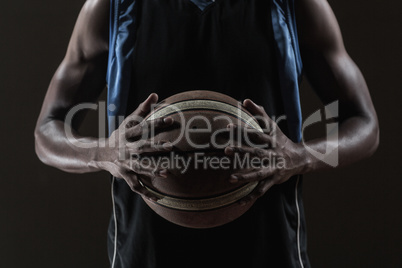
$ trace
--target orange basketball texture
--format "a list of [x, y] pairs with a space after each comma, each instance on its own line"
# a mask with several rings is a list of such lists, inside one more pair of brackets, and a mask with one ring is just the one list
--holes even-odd
[[[229, 182], [230, 175], [237, 171], [245, 171], [233, 166], [233, 160], [228, 164], [228, 158], [224, 153], [224, 149], [231, 141], [237, 144], [229, 135], [226, 126], [230, 123], [247, 126], [262, 131], [257, 122], [249, 112], [243, 108], [239, 102], [229, 96], [216, 92], [199, 90], [185, 92], [174, 95], [160, 102], [155, 108], [144, 120], [148, 121], [166, 116], [172, 117], [177, 124], [173, 127], [162, 132], [154, 134], [154, 142], [169, 141], [173, 143], [174, 148], [172, 153], [153, 157], [154, 164], [157, 160], [166, 164], [169, 160], [169, 178], [161, 178], [151, 179], [141, 175], [140, 179], [143, 185], [161, 198], [157, 203], [143, 199], [155, 212], [167, 220], [179, 225], [192, 228], [209, 228], [225, 224], [239, 217], [251, 207], [252, 203], [240, 207], [237, 201], [251, 192], [256, 187], [257, 183], [235, 184]], [[185, 170], [184, 163], [188, 163]]]

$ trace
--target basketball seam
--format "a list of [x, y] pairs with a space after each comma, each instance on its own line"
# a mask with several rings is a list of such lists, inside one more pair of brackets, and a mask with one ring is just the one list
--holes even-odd
[[[172, 105], [183, 102], [189, 101], [200, 100], [211, 101], [223, 103], [231, 106], [234, 107], [238, 108], [238, 106], [231, 103], [220, 100], [211, 99], [205, 98], [199, 98], [201, 99], [197, 99], [179, 100], [168, 104], [164, 103], [160, 106], [156, 106], [155, 109], [155, 111], [158, 111], [170, 105]], [[252, 115], [249, 111], [245, 110], [244, 110], [249, 116], [253, 116]]]
[[[193, 199], [173, 198], [167, 195], [161, 194], [150, 188], [145, 185], [144, 186], [147, 190], [163, 198], [159, 200], [155, 203], [164, 207], [181, 211], [193, 212], [198, 211], [206, 211], [210, 210], [219, 209], [223, 207], [231, 205], [245, 196], [249, 194], [254, 190], [258, 183], [254, 182], [245, 185], [235, 190], [230, 192], [213, 198], [199, 199]], [[176, 203], [180, 203], [185, 204], [180, 207], [173, 204]], [[222, 201], [220, 205], [219, 200], [228, 200], [224, 202]], [[213, 205], [207, 203], [212, 203], [217, 202], [217, 204]], [[204, 203], [203, 207], [200, 205]], [[196, 206], [198, 202], [198, 207]]]
[[[191, 109], [192, 108], [185, 109], [182, 106], [181, 109], [175, 109], [171, 112], [168, 111], [164, 113], [163, 112], [164, 109], [170, 109], [167, 107], [182, 104], [183, 104], [187, 102], [191, 102], [202, 101], [197, 99], [195, 100], [188, 100], [177, 102], [176, 103], [167, 105], [153, 112], [147, 117], [146, 116], [145, 120], [150, 120], [162, 117], [168, 115], [172, 114], [177, 113], [177, 111], [201, 110], [207, 110], [218, 111], [224, 113], [229, 114], [247, 123], [254, 128], [258, 130], [262, 131], [260, 126], [259, 125], [257, 120], [251, 115], [247, 112], [241, 109], [237, 109], [241, 112], [239, 113], [232, 113], [229, 111], [213, 107], [209, 107], [205, 108], [205, 106], [200, 107]], [[212, 100], [203, 100], [213, 103], [218, 103], [233, 107], [234, 108], [238, 108], [238, 107], [224, 102]], [[242, 117], [242, 113], [244, 114], [246, 118]], [[163, 113], [159, 116], [158, 113]], [[249, 120], [246, 120], [247, 117], [249, 117]], [[251, 119], [253, 123], [249, 122]], [[255, 125], [253, 125], [254, 122]]]
[[232, 114], [228, 112], [216, 109], [205, 109], [195, 108], [193, 109], [187, 109], [183, 111], [177, 111], [165, 114], [162, 116], [170, 116], [176, 114], [180, 112], [184, 113], [188, 112], [201, 111], [213, 111], [222, 113], [233, 117], [233, 118], [241, 120], [242, 122], [247, 124], [251, 126], [246, 119], [239, 117], [237, 117]]

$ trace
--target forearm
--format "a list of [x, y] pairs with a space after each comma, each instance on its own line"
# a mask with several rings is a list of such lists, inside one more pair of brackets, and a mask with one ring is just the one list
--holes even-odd
[[100, 169], [90, 163], [96, 162], [99, 151], [98, 142], [98, 138], [79, 136], [74, 130], [70, 130], [74, 137], [71, 137], [65, 123], [59, 120], [52, 120], [40, 126], [35, 131], [35, 149], [38, 156], [42, 162], [46, 164], [67, 172], [76, 173], [84, 173], [100, 171]]
[[77, 131], [85, 113], [80, 112], [74, 115], [74, 120], [68, 120], [68, 112], [78, 105], [85, 103], [94, 103], [104, 89], [108, 60], [109, 29], [108, 25], [110, 1], [104, 0], [87, 0], [84, 5], [79, 15], [70, 40], [65, 57], [56, 72], [49, 86], [35, 130], [35, 146], [38, 157], [45, 163], [65, 171], [77, 173], [91, 172], [101, 170], [92, 164], [99, 154], [103, 156], [110, 154], [108, 150], [98, 146], [98, 138], [84, 137], [78, 135]]
[[377, 122], [373, 119], [359, 115], [351, 117], [340, 123], [338, 129], [334, 129], [334, 133], [329, 134], [328, 137], [324, 137], [304, 142], [302, 144], [303, 157], [305, 162], [305, 167], [303, 173], [307, 173], [322, 170], [345, 166], [371, 156], [375, 151], [379, 143], [379, 131]]
[[336, 104], [334, 108], [336, 113], [331, 115], [335, 117], [337, 121], [336, 129], [325, 137], [303, 142], [303, 148], [306, 165], [305, 172], [310, 172], [319, 170], [345, 166], [353, 163], [370, 156], [374, 153], [379, 143], [379, 127], [376, 112], [369, 93], [368, 87], [362, 74], [357, 66], [342, 47], [339, 49], [329, 49], [329, 51], [310, 48], [304, 48], [304, 61], [306, 73], [310, 83], [313, 88], [327, 108], [332, 103]]

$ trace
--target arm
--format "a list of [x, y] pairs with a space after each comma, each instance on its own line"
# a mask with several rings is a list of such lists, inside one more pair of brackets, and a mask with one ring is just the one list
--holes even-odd
[[[64, 120], [69, 110], [78, 104], [86, 102], [95, 102], [106, 85], [105, 81], [108, 55], [108, 24], [109, 0], [92, 0], [85, 3], [79, 15], [69, 43], [65, 57], [56, 71], [50, 83], [35, 130], [35, 146], [36, 152], [41, 161], [47, 164], [68, 172], [81, 173], [100, 170], [87, 164], [96, 158], [96, 149], [86, 149], [71, 145], [66, 136], [66, 126]], [[77, 140], [83, 143], [96, 143], [98, 139], [89, 137], [80, 137], [76, 131], [82, 120], [83, 114], [74, 117], [72, 129]]]
[[324, 153], [327, 147], [337, 148], [338, 152], [339, 162], [337, 166], [344, 166], [370, 156], [378, 148], [379, 136], [378, 121], [365, 80], [357, 67], [345, 50], [340, 30], [336, 19], [328, 3], [324, 0], [298, 0], [296, 9], [298, 24], [299, 38], [306, 76], [324, 104], [328, 104], [334, 101], [339, 101], [339, 129], [337, 142], [329, 141], [324, 137], [299, 144], [294, 143], [286, 137], [264, 111], [263, 107], [257, 105], [250, 100], [245, 100], [243, 105], [258, 118], [262, 126], [267, 130], [263, 133], [256, 133], [245, 128], [243, 133], [253, 140], [254, 144], [268, 144], [269, 147], [264, 149], [248, 147], [227, 147], [225, 152], [229, 155], [236, 153], [249, 153], [255, 156], [269, 157], [271, 155], [285, 160], [285, 168], [272, 167], [264, 168], [241, 174], [233, 174], [231, 179], [233, 183], [249, 181], [261, 181], [256, 190], [241, 202], [247, 202], [261, 196], [273, 185], [287, 181], [291, 176], [320, 170], [334, 168], [307, 152], [306, 146], [315, 151]]
[[[114, 176], [125, 180], [132, 190], [154, 200], [156, 198], [142, 187], [137, 179], [137, 175], [141, 174], [152, 177], [159, 176], [166, 177], [166, 171], [142, 167], [136, 160], [132, 160], [130, 156], [134, 155], [171, 150], [171, 144], [155, 145], [143, 138], [143, 134], [148, 132], [149, 128], [159, 129], [169, 126], [174, 122], [171, 118], [162, 118], [147, 124], [140, 124], [142, 118], [149, 113], [151, 106], [157, 102], [158, 98], [156, 94], [151, 95], [131, 115], [127, 117], [115, 132], [105, 141], [106, 146], [91, 146], [91, 148], [83, 148], [82, 143], [89, 143], [98, 145], [99, 138], [80, 136], [77, 130], [82, 120], [83, 114], [75, 116], [70, 124], [65, 120], [68, 113], [74, 106], [86, 102], [95, 102], [106, 85], [105, 81], [106, 75], [108, 55], [108, 44], [109, 0], [87, 0], [77, 20], [65, 57], [56, 72], [49, 86], [35, 130], [35, 143], [36, 153], [42, 162], [68, 172], [82, 173], [106, 170]], [[73, 140], [66, 134], [72, 128]]]
[[[344, 166], [370, 156], [375, 152], [379, 143], [379, 129], [377, 116], [365, 81], [359, 69], [349, 56], [344, 46], [341, 33], [336, 18], [326, 0], [304, 0], [298, 1], [297, 12], [301, 51], [304, 64], [306, 77], [324, 104], [339, 100], [339, 123], [338, 144], [339, 166]], [[331, 168], [323, 162], [308, 154], [308, 161], [305, 172]], [[308, 141], [306, 145], [315, 150], [324, 152], [328, 144], [326, 138]]]

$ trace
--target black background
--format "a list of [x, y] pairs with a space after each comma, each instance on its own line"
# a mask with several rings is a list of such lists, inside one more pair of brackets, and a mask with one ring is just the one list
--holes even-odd
[[[21, 0], [17, 1], [1, 1], [0, 32], [0, 89], [1, 128], [0, 195], [0, 262], [2, 267], [108, 267], [106, 248], [106, 230], [111, 211], [109, 176], [105, 173], [78, 175], [71, 175], [43, 165], [37, 158], [34, 152], [33, 130], [49, 81], [63, 57], [75, 21], [84, 0], [49, 0], [35, 1]], [[373, 157], [350, 167], [334, 171], [305, 175], [304, 196], [309, 238], [309, 254], [313, 267], [402, 267], [402, 219], [401, 215], [402, 203], [402, 176], [400, 151], [401, 121], [401, 59], [402, 35], [401, 2], [393, 0], [374, 0], [338, 1], [330, 0], [331, 4], [339, 20], [347, 49], [366, 77], [379, 116], [381, 129], [381, 141], [379, 149]], [[321, 106], [305, 82], [302, 92], [304, 114], [309, 115]], [[86, 131], [96, 127], [96, 113], [88, 117]]]

